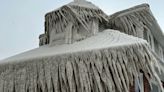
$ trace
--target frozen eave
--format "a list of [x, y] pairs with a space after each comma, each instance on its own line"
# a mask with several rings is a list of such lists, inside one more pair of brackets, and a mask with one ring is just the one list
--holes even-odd
[[51, 47], [48, 45], [32, 50], [15, 56], [7, 59], [1, 62], [8, 61], [17, 61], [30, 59], [37, 58], [42, 58], [48, 56], [61, 55], [59, 54], [71, 53], [84, 51], [97, 49], [104, 48], [116, 48], [122, 46], [134, 45], [139, 43], [140, 45], [142, 43], [146, 44], [146, 41], [143, 40], [135, 37], [124, 34], [114, 30], [107, 30], [94, 36], [86, 39], [82, 41], [73, 44], [69, 44], [59, 45]]
[[55, 89], [55, 92], [62, 92], [68, 90], [68, 92], [80, 92], [84, 91], [89, 92], [93, 91], [94, 92], [128, 92], [130, 88], [130, 85], [134, 85], [135, 79], [138, 79], [141, 69], [148, 80], [151, 78], [151, 82], [157, 83], [156, 85], [160, 88], [159, 92], [163, 90], [162, 84], [155, 70], [155, 66], [161, 69], [163, 69], [159, 67], [159, 61], [158, 63], [152, 54], [151, 54], [149, 46], [145, 40], [128, 35], [115, 30], [106, 30], [94, 36], [79, 42], [69, 45], [64, 45], [52, 47], [47, 46], [36, 49], [33, 50], [2, 61], [4, 63], [0, 65], [0, 92], [22, 92], [33, 91], [53, 92]]

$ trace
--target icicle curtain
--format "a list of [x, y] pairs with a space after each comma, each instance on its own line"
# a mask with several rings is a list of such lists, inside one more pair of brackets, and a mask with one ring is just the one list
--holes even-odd
[[111, 24], [113, 29], [116, 29], [124, 32], [125, 33], [135, 36], [139, 37], [143, 34], [138, 32], [152, 31], [153, 30], [153, 26], [155, 27], [157, 26], [152, 24], [155, 22], [156, 24], [156, 21], [150, 10], [149, 5], [145, 4], [144, 4], [142, 5], [141, 5], [125, 10], [114, 14], [110, 16], [110, 24]]
[[66, 54], [47, 57], [36, 59], [38, 58], [24, 61], [18, 61], [14, 63], [2, 64], [0, 66], [0, 92], [129, 92], [129, 86], [133, 84], [134, 79], [140, 74], [140, 70], [142, 70], [147, 79], [157, 82], [158, 86], [162, 88], [159, 77], [157, 75], [155, 70], [155, 66], [158, 66], [158, 63], [150, 51], [148, 43], [138, 43], [140, 44], [117, 47], [105, 48], [94, 50], [81, 52], [71, 53]]
[[45, 20], [46, 20], [45, 26], [46, 32], [47, 32], [52, 31], [50, 30], [55, 29], [56, 33], [63, 32], [66, 26], [71, 22], [76, 26], [74, 27], [78, 28], [79, 25], [78, 24], [82, 25], [85, 29], [88, 29], [87, 24], [92, 18], [96, 18], [100, 21], [108, 21], [107, 16], [104, 12], [98, 9], [91, 9], [83, 7], [70, 5], [66, 5], [57, 10], [49, 13], [47, 15], [46, 13]]
[[[142, 38], [148, 41], [148, 42], [152, 48], [153, 52], [155, 48], [154, 46], [158, 44], [155, 44], [154, 41], [155, 39], [159, 45], [163, 48], [164, 48], [164, 40], [163, 42], [164, 36], [161, 29], [160, 28], [157, 22], [150, 9], [149, 5], [146, 4], [142, 4], [126, 10], [118, 12], [114, 14], [109, 17], [109, 24], [112, 26], [110, 26], [112, 29], [116, 29], [127, 34]], [[158, 51], [155, 52], [158, 53]]]

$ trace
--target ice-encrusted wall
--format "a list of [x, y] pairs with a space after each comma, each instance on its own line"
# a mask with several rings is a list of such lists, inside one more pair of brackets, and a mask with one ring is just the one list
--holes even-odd
[[147, 37], [143, 38], [147, 40], [151, 47], [154, 52], [158, 55], [160, 59], [164, 61], [164, 53], [163, 55], [164, 49], [163, 48], [153, 36], [151, 32], [145, 32], [148, 34]]
[[[79, 41], [91, 36], [96, 34], [97, 32], [98, 34], [99, 26], [99, 22], [98, 20], [93, 18], [94, 19], [90, 19], [90, 21], [88, 23], [87, 28], [89, 29], [83, 28], [85, 27], [80, 24], [74, 24], [74, 23], [70, 21], [67, 26], [64, 26], [66, 27], [62, 29], [64, 30], [58, 33], [56, 33], [56, 28], [53, 28], [53, 29], [49, 31], [49, 39], [50, 43], [48, 44], [52, 45], [56, 45], [67, 44], [75, 43], [73, 42]], [[74, 26], [77, 25], [78, 25], [78, 27]]]

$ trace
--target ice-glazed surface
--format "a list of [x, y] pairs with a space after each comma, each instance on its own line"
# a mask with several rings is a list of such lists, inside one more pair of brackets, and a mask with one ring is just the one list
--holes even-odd
[[9, 61], [24, 59], [29, 59], [43, 57], [56, 55], [60, 54], [69, 53], [78, 52], [82, 51], [91, 50], [105, 48], [116, 48], [122, 46], [132, 45], [140, 43], [146, 43], [146, 41], [139, 38], [128, 35], [115, 30], [113, 30], [109, 29], [102, 32], [101, 32], [96, 35], [89, 38], [73, 44], [68, 44], [53, 46], [52, 47], [48, 45], [40, 47], [24, 53], [14, 56], [3, 61], [0, 62]]
[[160, 88], [159, 92], [164, 92], [160, 78], [157, 73], [158, 70], [163, 70], [163, 68], [153, 55], [149, 46], [146, 41], [139, 38], [128, 35], [115, 30], [108, 29], [93, 36], [84, 40], [68, 45], [69, 44], [52, 46], [47, 45], [15, 56], [2, 61], [0, 65], [0, 92], [61, 92], [106, 92], [129, 92], [130, 85], [133, 85], [134, 80], [138, 79], [142, 69], [145, 77], [149, 80], [151, 80], [150, 83], [154, 83]]

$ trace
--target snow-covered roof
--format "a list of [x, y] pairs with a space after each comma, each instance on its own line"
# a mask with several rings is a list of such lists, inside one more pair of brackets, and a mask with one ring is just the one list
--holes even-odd
[[155, 57], [151, 54], [149, 46], [145, 40], [122, 33], [118, 31], [109, 29], [95, 35], [82, 41], [76, 43], [50, 47], [48, 45], [17, 55], [2, 61], [0, 65], [0, 89], [2, 92], [6, 92], [6, 90], [17, 91], [23, 92], [24, 91], [34, 91], [38, 90], [45, 91], [57, 91], [61, 92], [60, 88], [64, 91], [69, 90], [68, 92], [74, 92], [83, 91], [92, 92], [90, 91], [96, 92], [100, 92], [98, 91], [104, 92], [104, 90], [111, 92], [128, 92], [131, 84], [132, 86], [135, 79], [138, 79], [141, 69], [148, 80], [149, 78], [154, 82], [160, 87], [160, 91], [163, 90], [162, 84], [155, 70], [155, 66], [159, 68], [159, 62], [156, 61]]
[[83, 0], [81, 1], [74, 1], [68, 4], [68, 5], [73, 6], [77, 6], [86, 8], [95, 9], [99, 9], [97, 6], [88, 1]]
[[[99, 10], [100, 8], [92, 3], [88, 1], [84, 0], [80, 1], [73, 1], [65, 5], [62, 6], [73, 6], [71, 7], [75, 6], [83, 8], [93, 9], [94, 11], [94, 9]], [[62, 9], [62, 7], [59, 8], [47, 13], [46, 15], [47, 15], [51, 13]]]
[[118, 17], [126, 16], [132, 13], [145, 10], [149, 10], [150, 7], [149, 4], [145, 4], [147, 3], [139, 5], [138, 5], [124, 10], [120, 11], [117, 12], [111, 15], [110, 14], [110, 19]]
[[142, 29], [139, 30], [147, 29], [145, 30], [150, 31], [155, 38], [162, 47], [164, 48], [164, 36], [160, 27], [157, 22], [157, 21], [153, 15], [150, 9], [150, 6], [147, 4], [140, 4], [142, 5], [138, 5], [128, 9], [115, 13], [110, 16], [109, 15], [109, 20], [112, 27], [115, 29], [123, 31], [128, 34], [133, 35], [138, 37], [137, 32], [138, 31], [137, 27]]
[[138, 38], [137, 37], [129, 36], [125, 34], [119, 32], [115, 30], [108, 29], [108, 30], [101, 32], [96, 35], [76, 43], [70, 44], [59, 45], [50, 47], [49, 45], [43, 46], [32, 50], [12, 57], [2, 61], [2, 62], [7, 61], [19, 61], [29, 59], [38, 58], [42, 58], [47, 56], [51, 56], [63, 54], [68, 53], [72, 53], [84, 51], [97, 49], [108, 48], [113, 48], [122, 47], [130, 45], [134, 45], [140, 43], [146, 43], [146, 41]]

